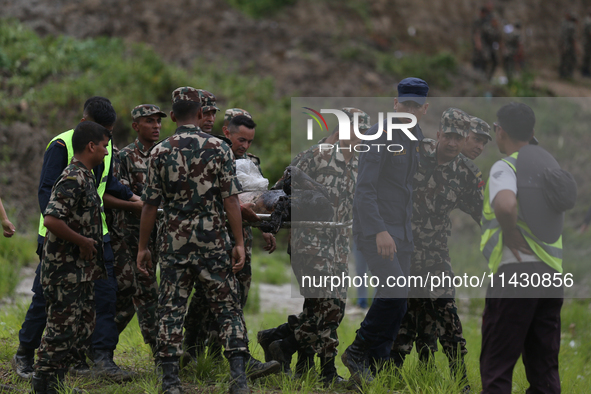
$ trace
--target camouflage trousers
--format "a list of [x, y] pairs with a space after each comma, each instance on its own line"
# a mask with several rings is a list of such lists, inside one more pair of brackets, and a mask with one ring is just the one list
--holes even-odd
[[[158, 297], [158, 286], [155, 273], [155, 264], [153, 264], [149, 277], [141, 273], [137, 268], [136, 260], [138, 251], [138, 240], [133, 237], [122, 238], [112, 233], [111, 242], [115, 258], [114, 271], [118, 287], [115, 322], [120, 333], [124, 330], [137, 311], [139, 327], [146, 344], [155, 345], [157, 334], [156, 310]], [[157, 261], [156, 254], [153, 254], [153, 261]]]
[[[431, 291], [429, 286], [423, 287], [417, 285], [410, 289], [407, 312], [402, 322], [397, 336], [392, 348], [392, 352], [406, 355], [410, 353], [415, 342], [419, 353], [428, 349], [432, 353], [438, 351], [437, 340], [441, 343], [444, 353], [450, 358], [456, 358], [459, 350], [462, 355], [467, 353], [465, 340], [462, 334], [462, 326], [457, 311], [457, 306], [455, 302], [455, 288], [447, 286], [442, 286]], [[410, 277], [419, 276], [425, 280], [430, 276], [442, 277], [442, 275], [453, 278], [454, 274], [452, 270], [448, 251], [444, 249], [438, 250], [421, 249], [419, 245], [413, 254], [410, 270]]]
[[[310, 349], [315, 353], [325, 357], [333, 357], [337, 355], [337, 348], [339, 344], [337, 330], [344, 316], [346, 303], [346, 288], [342, 287], [332, 290], [330, 288], [316, 289], [312, 292], [301, 287], [300, 292], [306, 296], [302, 311], [298, 316], [298, 324], [293, 331], [300, 349]], [[346, 257], [332, 261], [322, 257], [293, 253], [291, 259], [292, 267], [297, 277], [301, 280], [301, 274], [323, 276], [348, 274], [348, 269]]]
[[[196, 342], [204, 343], [207, 338], [219, 338], [219, 331], [216, 320], [211, 313], [205, 297], [205, 289], [202, 282], [197, 281], [194, 286], [194, 290], [185, 319], [184, 327], [188, 337], [196, 338]], [[245, 263], [242, 270], [235, 274], [239, 286], [240, 304], [243, 309], [247, 301], [252, 279], [252, 271], [251, 260], [252, 246], [246, 249]], [[250, 343], [245, 330], [245, 340], [247, 344]]]
[[187, 307], [187, 301], [196, 281], [200, 281], [203, 285], [205, 297], [205, 302], [220, 328], [219, 336], [225, 348], [225, 354], [228, 358], [233, 354], [248, 351], [245, 336], [246, 332], [244, 318], [240, 302], [238, 281], [232, 272], [229, 255], [223, 255], [217, 258], [202, 258], [195, 255], [187, 256], [181, 255], [165, 254], [160, 256], [161, 278], [159, 291], [158, 310], [158, 354], [160, 358], [169, 357], [178, 357], [182, 355], [183, 326]]
[[69, 366], [71, 358], [71, 349], [76, 348], [83, 354], [87, 349], [95, 324], [94, 281], [77, 283], [68, 283], [61, 285], [51, 285], [43, 287], [43, 292], [46, 302], [47, 321], [44, 335], [37, 353], [38, 358], [34, 368], [37, 372], [50, 373], [65, 369]]

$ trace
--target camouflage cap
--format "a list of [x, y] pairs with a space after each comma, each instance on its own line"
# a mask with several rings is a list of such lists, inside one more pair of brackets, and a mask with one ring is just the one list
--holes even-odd
[[370, 117], [369, 115], [359, 109], [350, 107], [346, 107], [341, 109], [343, 110], [341, 111], [345, 112], [352, 122], [354, 121], [354, 113], [359, 113], [358, 118], [358, 122], [359, 130], [367, 130], [371, 128]]
[[492, 140], [492, 136], [490, 135], [490, 131], [491, 129], [489, 124], [483, 120], [479, 118], [474, 116], [470, 116], [470, 131], [474, 132], [475, 134], [482, 135], [487, 137], [489, 141]]
[[140, 117], [155, 115], [159, 115], [162, 117], [168, 117], [158, 106], [151, 104], [140, 104], [132, 109], [131, 115], [134, 120]]
[[201, 98], [202, 111], [205, 112], [213, 110], [220, 111], [220, 110], [216, 105], [216, 97], [211, 92], [201, 89], [199, 89], [199, 91]]
[[252, 117], [249, 112], [245, 110], [237, 108], [230, 108], [225, 111], [224, 120], [224, 122], [228, 122], [232, 120], [235, 117], [239, 115], [243, 115], [248, 117], [252, 119]]
[[179, 87], [172, 92], [172, 102], [173, 104], [177, 102], [184, 101], [188, 101], [201, 102], [201, 95], [199, 90], [192, 87]]
[[444, 133], [456, 133], [466, 138], [471, 128], [471, 118], [468, 114], [461, 110], [456, 108], [449, 108], [442, 113], [440, 124], [440, 131]]

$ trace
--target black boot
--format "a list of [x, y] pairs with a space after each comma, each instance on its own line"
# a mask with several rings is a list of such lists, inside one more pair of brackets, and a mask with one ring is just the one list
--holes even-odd
[[64, 385], [65, 374], [65, 370], [60, 370], [54, 373], [48, 373], [34, 372], [32, 375], [32, 394], [58, 394], [58, 391], [66, 390], [72, 393], [77, 394], [81, 392], [77, 389], [68, 387]]
[[281, 325], [275, 328], [259, 331], [257, 334], [257, 341], [261, 346], [264, 352], [266, 363], [274, 359], [270, 356], [269, 347], [271, 343], [278, 340], [283, 339], [293, 334], [294, 328], [298, 323], [297, 316], [291, 314], [288, 318], [288, 322]]
[[269, 362], [264, 363], [252, 357], [251, 353], [247, 353], [244, 357], [245, 361], [245, 367], [246, 373], [248, 378], [253, 380], [259, 378], [273, 374], [277, 373], [281, 370], [281, 366], [279, 362], [272, 360]]
[[272, 342], [269, 347], [270, 356], [274, 360], [278, 361], [281, 365], [282, 371], [286, 374], [291, 375], [291, 369], [290, 367], [293, 354], [297, 351], [298, 344], [293, 333], [286, 338]]
[[29, 380], [31, 379], [34, 371], [33, 367], [34, 363], [34, 357], [35, 349], [28, 349], [23, 346], [20, 343], [16, 353], [12, 359], [11, 364], [14, 371], [18, 376], [24, 379]]
[[332, 385], [337, 385], [346, 382], [345, 379], [338, 375], [335, 365], [335, 357], [328, 357], [320, 356], [321, 368], [321, 380], [325, 389], [329, 388]]
[[357, 333], [354, 341], [345, 351], [341, 357], [343, 363], [349, 370], [351, 374], [351, 379], [360, 385], [364, 382], [368, 383], [374, 380], [373, 379], [369, 366], [368, 350], [369, 344]]
[[196, 362], [197, 358], [205, 353], [205, 338], [202, 338], [196, 330], [189, 329], [185, 328], [184, 336], [183, 341], [183, 354], [180, 359], [180, 365], [182, 369], [187, 365], [193, 361]]
[[162, 388], [163, 394], [181, 394], [182, 392], [181, 382], [179, 376], [179, 357], [167, 357], [161, 359], [162, 377]]
[[304, 375], [306, 375], [309, 371], [313, 370], [315, 366], [314, 363], [314, 353], [309, 350], [303, 349], [298, 349], [297, 354], [298, 352], [298, 357], [296, 365], [295, 370], [294, 378], [298, 379]]
[[230, 373], [232, 380], [230, 385], [229, 394], [250, 394], [250, 390], [247, 383], [245, 369], [245, 365], [244, 356], [241, 354], [234, 354], [229, 358], [230, 368]]
[[133, 374], [122, 370], [116, 364], [113, 359], [113, 350], [94, 349], [94, 366], [92, 370], [93, 376], [107, 378], [116, 382], [121, 382], [133, 380]]

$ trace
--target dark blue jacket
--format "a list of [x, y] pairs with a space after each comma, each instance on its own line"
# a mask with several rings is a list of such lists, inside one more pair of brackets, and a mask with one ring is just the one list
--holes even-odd
[[[401, 130], [393, 130], [391, 142], [387, 140], [387, 134], [383, 133], [376, 141], [361, 141], [371, 146], [370, 151], [360, 153], [358, 176], [354, 200], [353, 212], [354, 216], [353, 227], [353, 233], [355, 237], [368, 237], [387, 230], [390, 235], [401, 240], [412, 242], [412, 231], [411, 226], [413, 179], [419, 163], [419, 143], [424, 137], [418, 124], [412, 131], [419, 141], [412, 141]], [[404, 149], [401, 153], [391, 153], [386, 150], [386, 145], [396, 144], [403, 145]], [[376, 133], [379, 125], [375, 124], [366, 134], [371, 135]], [[383, 144], [378, 151], [377, 144]], [[382, 128], [386, 130], [386, 120]]]

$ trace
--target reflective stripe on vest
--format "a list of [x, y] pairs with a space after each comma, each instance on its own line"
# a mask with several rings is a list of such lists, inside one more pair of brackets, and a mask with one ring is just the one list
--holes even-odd
[[[111, 139], [107, 146], [108, 154], [104, 160], [104, 168], [103, 175], [97, 188], [97, 191], [101, 200], [101, 204], [106, 188], [106, 184], [111, 163], [112, 151]], [[65, 144], [67, 151], [67, 163], [70, 164], [74, 154], [72, 144], [72, 137], [75, 130], [71, 129], [54, 137], [47, 145], [46, 151], [52, 143], [57, 140], [62, 140]], [[41, 213], [40, 217], [38, 233], [40, 236], [45, 237], [47, 229], [44, 225], [44, 220], [43, 213]], [[106, 224], [106, 216], [104, 212], [104, 206], [101, 205], [101, 212], [103, 231], [103, 236], [109, 232]]]
[[[485, 257], [488, 261], [491, 272], [496, 273], [502, 258], [502, 251], [503, 247], [502, 238], [502, 231], [490, 203], [489, 185], [490, 177], [485, 188], [484, 197], [483, 212], [481, 222], [481, 241], [480, 248]], [[518, 213], [517, 227], [534, 253], [544, 262], [549, 266], [559, 272], [562, 272], [562, 234], [557, 241], [551, 244], [546, 243], [536, 238]], [[515, 152], [510, 156], [503, 159], [517, 174], [517, 168], [516, 168], [518, 152]]]

